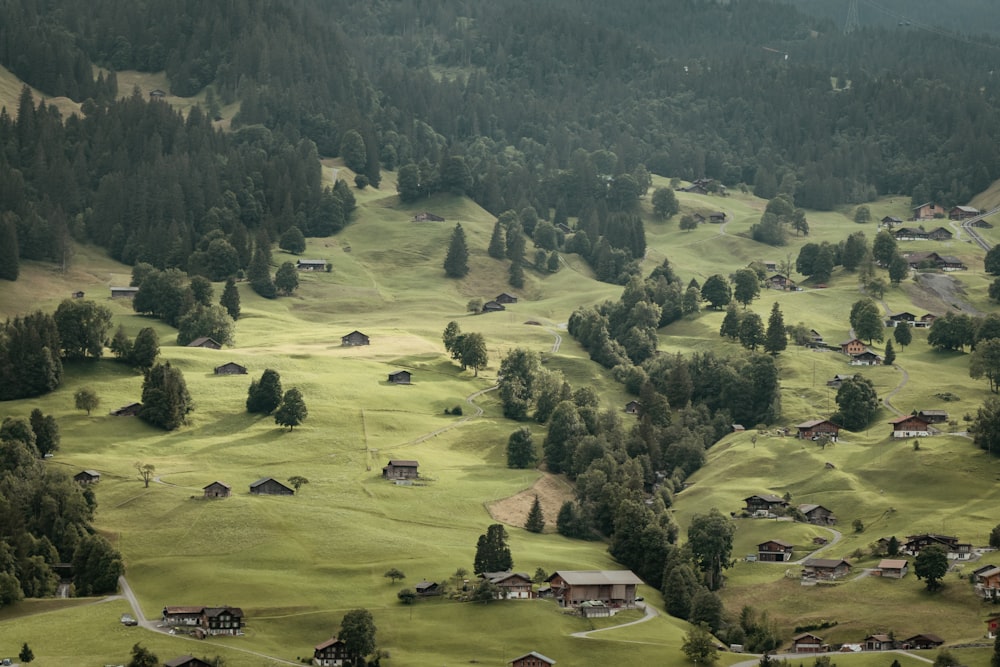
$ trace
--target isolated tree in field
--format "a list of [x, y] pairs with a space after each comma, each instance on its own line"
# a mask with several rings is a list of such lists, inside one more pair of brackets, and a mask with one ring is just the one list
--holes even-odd
[[279, 266], [274, 278], [274, 285], [280, 295], [289, 296], [298, 288], [299, 284], [298, 272], [294, 264], [290, 262], [284, 262]]
[[355, 609], [350, 611], [343, 617], [337, 637], [344, 642], [346, 651], [351, 660], [352, 665], [362, 664], [359, 660], [373, 653], [376, 647], [376, 627], [371, 613], [366, 609]]
[[865, 298], [854, 303], [850, 313], [849, 320], [855, 336], [860, 339], [867, 340], [871, 344], [874, 340], [882, 341], [884, 337], [884, 327], [878, 305], [871, 299]]
[[74, 403], [76, 408], [86, 411], [87, 415], [90, 416], [91, 412], [100, 405], [100, 399], [97, 393], [91, 387], [83, 387], [74, 393]]
[[1000, 392], [1000, 339], [996, 338], [980, 341], [972, 352], [969, 361], [969, 374], [972, 379], [979, 379], [985, 377], [988, 381], [990, 390], [994, 393]]
[[700, 623], [689, 628], [682, 645], [682, 650], [689, 660], [697, 664], [711, 664], [717, 660], [717, 653], [716, 642], [706, 623]]
[[707, 515], [696, 515], [692, 518], [688, 531], [688, 544], [694, 557], [704, 576], [706, 586], [711, 590], [718, 590], [722, 585], [722, 570], [728, 566], [732, 549], [735, 530], [733, 522], [713, 507]]
[[35, 444], [40, 456], [44, 457], [48, 454], [55, 452], [59, 449], [61, 438], [57, 421], [52, 415], [43, 415], [40, 409], [36, 408], [30, 413], [29, 420], [30, 425], [35, 437]]
[[893, 365], [896, 358], [896, 354], [891, 340], [886, 343], [884, 358], [883, 361], [884, 365], [891, 366]]
[[533, 467], [537, 460], [537, 458], [531, 432], [528, 428], [523, 427], [514, 431], [509, 437], [507, 445], [507, 466], [510, 468], [517, 468], [524, 469]]
[[482, 309], [484, 301], [481, 297], [476, 297], [469, 300], [466, 306], [466, 312], [479, 313]]
[[891, 285], [897, 286], [909, 275], [910, 267], [909, 262], [899, 254], [895, 254], [891, 259], [888, 266], [888, 272]]
[[142, 406], [137, 414], [141, 419], [152, 425], [168, 430], [174, 430], [185, 422], [187, 414], [193, 410], [193, 404], [181, 371], [168, 363], [158, 364], [146, 372], [142, 391]]
[[477, 544], [474, 565], [474, 573], [479, 574], [485, 572], [497, 572], [510, 570], [513, 566], [512, 556], [507, 542], [508, 536], [503, 524], [493, 524], [488, 527], [487, 532], [479, 537]]
[[917, 578], [925, 581], [927, 590], [933, 593], [942, 587], [941, 581], [949, 569], [947, 551], [941, 546], [936, 544], [925, 547], [919, 552], [914, 561], [914, 572]]
[[679, 212], [679, 206], [674, 190], [668, 187], [655, 189], [651, 199], [654, 213], [659, 219], [664, 220], [668, 219]]
[[465, 234], [460, 224], [456, 224], [454, 231], [453, 231], [444, 263], [444, 268], [446, 276], [452, 278], [461, 278], [468, 274], [469, 270], [468, 263], [468, 250], [466, 242]]
[[690, 231], [695, 229], [698, 227], [698, 223], [696, 219], [691, 215], [685, 214], [681, 218], [678, 224], [680, 230], [685, 231]]
[[540, 533], [544, 530], [545, 522], [544, 517], [539, 498], [536, 494], [525, 524], [525, 529], [530, 532], [536, 533]]
[[137, 643], [132, 647], [131, 654], [131, 658], [126, 667], [156, 667], [159, 663], [158, 657], [149, 650]]
[[279, 238], [279, 248], [293, 254], [298, 255], [305, 251], [306, 247], [306, 243], [304, 235], [298, 227], [293, 225], [286, 230]]
[[975, 445], [991, 454], [1000, 454], [1000, 397], [994, 396], [988, 396], [982, 405], [978, 408], [977, 413], [969, 430], [973, 435], [973, 441]]
[[309, 480], [302, 476], [293, 476], [287, 479], [289, 483], [297, 493], [303, 485], [309, 484]]
[[763, 346], [766, 352], [772, 355], [776, 355], [785, 350], [787, 346], [788, 338], [784, 323], [783, 316], [778, 303], [776, 301], [772, 306], [771, 312], [769, 318]]
[[855, 209], [854, 218], [854, 222], [861, 224], [866, 224], [871, 222], [871, 211], [867, 205], [860, 205]]
[[504, 259], [506, 256], [506, 248], [504, 230], [499, 218], [494, 225], [490, 241], [488, 247], [488, 255], [495, 259]]
[[834, 422], [851, 431], [859, 431], [865, 428], [874, 418], [879, 406], [879, 401], [874, 386], [870, 380], [859, 375], [856, 375], [843, 381], [838, 391], [835, 399], [839, 409], [831, 418]]
[[21, 663], [29, 663], [34, 661], [34, 655], [32, 650], [26, 642], [24, 642], [18, 655], [18, 658]]
[[417, 595], [411, 588], [405, 588], [398, 591], [397, 596], [401, 603], [405, 605], [410, 605], [415, 603], [417, 599]]
[[149, 488], [149, 482], [155, 477], [155, 465], [136, 461], [134, 465], [140, 480], [144, 481], [144, 488]]
[[766, 334], [762, 319], [756, 313], [750, 312], [746, 312], [741, 319], [738, 337], [742, 346], [752, 351], [764, 343]]
[[901, 324], [893, 328], [893, 339], [900, 347], [904, 348], [912, 342], [912, 331], [910, 326], [906, 324]]
[[240, 313], [240, 295], [234, 278], [230, 276], [226, 281], [220, 300], [220, 305], [227, 311], [234, 321], [239, 319]]
[[391, 568], [385, 572], [383, 576], [390, 579], [391, 583], [395, 584], [399, 580], [405, 579], [406, 576], [403, 572], [396, 568]]
[[751, 269], [745, 268], [737, 271], [734, 276], [733, 285], [733, 299], [739, 303], [745, 308], [760, 294], [760, 286], [757, 274]]
[[456, 321], [450, 321], [444, 330], [442, 336], [442, 340], [446, 351], [451, 354], [453, 359], [456, 358], [455, 354], [457, 347], [457, 343], [461, 335], [462, 335], [460, 327]]
[[283, 394], [280, 376], [278, 372], [271, 369], [266, 369], [259, 380], [252, 380], [248, 393], [246, 404], [247, 413], [271, 414], [281, 403]]
[[730, 286], [726, 278], [718, 274], [709, 277], [702, 286], [701, 291], [701, 296], [712, 308], [717, 310], [729, 304], [732, 299], [732, 294]]
[[285, 392], [280, 406], [276, 410], [274, 416], [275, 423], [281, 426], [287, 426], [290, 431], [305, 421], [308, 415], [308, 411], [301, 393], [297, 388], [294, 387]]
[[742, 315], [738, 310], [735, 304], [730, 303], [727, 307], [726, 314], [720, 327], [720, 336], [726, 337], [736, 341], [739, 337]]

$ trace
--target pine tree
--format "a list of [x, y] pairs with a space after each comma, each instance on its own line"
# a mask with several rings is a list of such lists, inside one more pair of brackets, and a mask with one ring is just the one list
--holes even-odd
[[259, 381], [253, 380], [249, 389], [246, 404], [247, 411], [251, 413], [271, 414], [280, 404], [283, 396], [280, 375], [276, 370], [266, 369], [263, 373]]
[[449, 246], [444, 263], [444, 269], [447, 276], [453, 278], [461, 278], [468, 274], [469, 270], [468, 263], [468, 251], [464, 232], [460, 224], [456, 224]]
[[266, 298], [275, 298], [277, 295], [277, 290], [270, 274], [269, 261], [269, 251], [266, 251], [262, 246], [258, 245], [248, 269], [247, 275], [250, 286], [259, 295]]
[[534, 533], [540, 533], [544, 530], [545, 522], [542, 510], [538, 496], [536, 495], [525, 525], [525, 529]]
[[506, 254], [504, 231], [502, 225], [498, 219], [494, 226], [488, 249], [488, 255], [493, 258], [498, 259], [504, 259]]
[[524, 273], [520, 261], [513, 261], [510, 266], [509, 271], [509, 277], [508, 281], [511, 286], [519, 289], [524, 287]]
[[896, 354], [891, 339], [886, 344], [884, 358], [884, 364], [888, 366], [893, 365], [896, 357]]
[[474, 572], [477, 574], [485, 572], [500, 572], [509, 570], [513, 567], [513, 563], [509, 547], [507, 543], [508, 536], [503, 524], [493, 524], [488, 527], [486, 534], [480, 536], [478, 540], [474, 564]]
[[138, 414], [141, 419], [155, 426], [168, 430], [174, 430], [185, 422], [187, 414], [193, 410], [193, 404], [181, 371], [168, 364], [156, 364], [146, 373], [142, 391], [142, 406]]
[[227, 311], [234, 321], [239, 319], [240, 313], [240, 295], [234, 278], [230, 276], [227, 280], [222, 294], [220, 298], [220, 303]]
[[772, 307], [765, 336], [764, 350], [773, 355], [776, 355], [785, 350], [787, 346], [787, 335], [781, 311], [777, 302], [775, 302]]
[[301, 393], [298, 389], [293, 387], [284, 394], [281, 404], [275, 412], [274, 419], [276, 424], [283, 426], [287, 426], [291, 431], [296, 426], [301, 424], [308, 417], [308, 411]]
[[17, 231], [13, 213], [2, 213], [0, 217], [0, 279], [13, 281], [17, 280], [19, 273], [19, 257]]
[[26, 642], [24, 642], [21, 649], [18, 657], [21, 663], [31, 663], [34, 659], [34, 655], [32, 650]]

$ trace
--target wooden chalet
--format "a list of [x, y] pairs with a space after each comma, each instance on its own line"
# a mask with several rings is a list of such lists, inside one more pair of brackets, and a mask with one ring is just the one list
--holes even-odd
[[782, 510], [788, 506], [788, 503], [783, 497], [772, 494], [756, 494], [744, 499], [746, 512], [753, 514], [761, 511], [766, 512], [774, 512], [777, 510]]
[[959, 258], [948, 255], [940, 255], [939, 253], [931, 251], [932, 252], [912, 252], [904, 255], [911, 269], [915, 270], [928, 267], [946, 271], [955, 271], [968, 269]]
[[161, 621], [168, 626], [198, 626], [201, 614], [204, 609], [204, 606], [165, 606], [162, 611]]
[[903, 222], [900, 218], [892, 216], [886, 216], [881, 219], [880, 223], [884, 226], [888, 227], [891, 229], [893, 225], [903, 224], [901, 223]]
[[866, 350], [860, 353], [851, 355], [850, 365], [855, 366], [873, 366], [882, 365], [883, 358], [879, 355], [870, 350]]
[[727, 218], [727, 214], [721, 210], [716, 212], [711, 212], [708, 217], [708, 222], [713, 223], [720, 224], [726, 222]]
[[228, 362], [214, 368], [214, 375], [243, 375], [247, 374], [247, 369], [246, 367], [234, 362]]
[[137, 416], [142, 407], [142, 404], [137, 402], [128, 404], [110, 412], [110, 416]]
[[941, 423], [945, 423], [948, 421], [949, 413], [945, 410], [934, 409], [936, 410], [921, 410], [917, 412], [917, 416], [923, 419], [930, 424]]
[[483, 304], [481, 311], [482, 313], [497, 312], [505, 310], [505, 306], [497, 301], [491, 300]]
[[382, 478], [390, 480], [401, 480], [416, 479], [419, 477], [418, 468], [418, 462], [414, 460], [391, 459], [386, 466], [382, 467]]
[[417, 595], [424, 596], [432, 596], [441, 594], [441, 587], [437, 582], [425, 581], [420, 582], [413, 587]]
[[74, 291], [71, 295], [73, 299], [83, 299], [85, 295], [85, 292], [81, 291]]
[[981, 211], [972, 206], [955, 206], [949, 211], [948, 216], [950, 220], [963, 220], [973, 218], [980, 215]]
[[612, 607], [634, 607], [637, 586], [644, 582], [630, 570], [604, 571], [570, 571], [560, 570], [550, 575], [546, 581], [551, 585], [555, 597], [562, 607], [578, 606], [585, 601], [599, 600]]
[[860, 340], [856, 338], [853, 338], [840, 344], [841, 353], [849, 356], [862, 353], [867, 350], [867, 346]]
[[529, 574], [507, 571], [501, 572], [486, 572], [479, 574], [480, 578], [490, 582], [498, 588], [497, 599], [532, 599], [532, 582]]
[[807, 421], [797, 425], [797, 437], [803, 439], [816, 440], [823, 436], [827, 436], [834, 442], [838, 441], [840, 427], [829, 420], [825, 419], [817, 419]]
[[441, 222], [445, 221], [445, 218], [438, 215], [427, 212], [421, 212], [414, 215], [413, 220], [415, 222], [425, 222], [430, 221], [437, 222]]
[[927, 313], [914, 322], [912, 326], [919, 328], [926, 328], [932, 326], [934, 321], [937, 319], [937, 316], [933, 314]]
[[819, 332], [814, 329], [810, 329], [808, 333], [808, 341], [807, 346], [814, 347], [821, 347], [825, 345], [825, 342], [823, 337]]
[[294, 490], [271, 477], [266, 477], [258, 480], [251, 484], [249, 488], [250, 493], [256, 495], [294, 495]]
[[902, 641], [902, 649], [908, 649], [927, 650], [937, 648], [943, 644], [944, 640], [935, 634], [927, 633], [923, 633], [908, 638]]
[[149, 97], [151, 100], [162, 99], [166, 97], [166, 92], [160, 89], [155, 89], [149, 92]]
[[556, 661], [539, 653], [533, 651], [513, 659], [510, 663], [511, 667], [550, 667], [556, 664]]
[[800, 504], [797, 509], [805, 517], [806, 521], [814, 525], [827, 526], [836, 525], [837, 519], [831, 510], [819, 504]]
[[170, 660], [163, 663], [164, 667], [212, 667], [211, 663], [189, 655], [184, 655]]
[[518, 297], [507, 292], [503, 292], [495, 297], [494, 301], [500, 304], [506, 305], [511, 304], [516, 304], [518, 301]]
[[876, 575], [888, 578], [902, 579], [908, 573], [909, 565], [905, 559], [882, 559], [874, 571]]
[[369, 336], [359, 331], [355, 330], [341, 337], [341, 346], [359, 346], [370, 345], [370, 340]]
[[773, 289], [786, 290], [793, 289], [795, 285], [794, 281], [782, 274], [774, 274], [767, 279], [768, 286]]
[[625, 404], [624, 410], [626, 414], [639, 415], [641, 412], [641, 403], [636, 400], [632, 400]]
[[862, 641], [862, 646], [865, 651], [881, 651], [894, 650], [896, 647], [896, 641], [891, 638], [888, 634], [870, 634]]
[[929, 423], [924, 419], [915, 415], [904, 415], [889, 421], [892, 426], [890, 437], [896, 438], [927, 437], [930, 435]]
[[412, 374], [408, 371], [404, 370], [400, 370], [388, 374], [388, 382], [395, 384], [411, 384]]
[[573, 233], [573, 229], [569, 227], [566, 223], [560, 222], [555, 223], [555, 228], [564, 234], [569, 234]]
[[226, 498], [231, 496], [231, 486], [221, 481], [215, 481], [203, 488], [203, 497], [211, 499], [220, 498]]
[[321, 667], [341, 667], [350, 657], [347, 651], [345, 642], [333, 636], [332, 638], [315, 646], [312, 664]]
[[936, 241], [950, 241], [953, 237], [953, 233], [948, 229], [944, 227], [937, 227], [927, 233], [929, 240]]
[[207, 607], [202, 610], [199, 620], [199, 628], [204, 635], [237, 635], [242, 634], [242, 628], [245, 624], [243, 611], [239, 608], [225, 607]]
[[99, 482], [101, 478], [101, 474], [97, 471], [93, 470], [83, 470], [73, 476], [74, 481], [80, 484], [93, 484]]
[[898, 241], [907, 241], [928, 240], [929, 237], [927, 232], [923, 229], [911, 227], [901, 227], [893, 232], [893, 237]]
[[203, 336], [194, 339], [185, 346], [195, 348], [193, 347], [217, 350], [221, 349], [222, 344], [210, 337]]
[[129, 286], [121, 286], [117, 287], [113, 286], [110, 289], [111, 299], [120, 298], [133, 298], [139, 290], [139, 287]]
[[841, 578], [848, 575], [852, 566], [848, 561], [841, 559], [818, 559], [808, 559], [803, 562], [803, 578], [813, 578], [819, 580], [833, 580]]
[[996, 615], [985, 620], [987, 627], [987, 637], [992, 639], [997, 637], [1000, 632], [1000, 615]]
[[327, 261], [324, 259], [300, 259], [296, 261], [296, 269], [300, 271], [325, 271], [327, 267]]
[[1000, 567], [989, 565], [978, 569], [974, 574], [974, 585], [977, 595], [986, 599], [997, 601], [1000, 600]]
[[917, 315], [906, 311], [890, 315], [889, 316], [886, 325], [892, 327], [899, 326], [900, 324], [904, 324], [912, 326], [917, 319]]
[[698, 223], [705, 223], [706, 219], [704, 215], [699, 212], [695, 212], [692, 216], [693, 219]]
[[851, 379], [855, 375], [837, 374], [832, 379], [827, 381], [826, 386], [834, 388], [839, 388], [845, 380]]
[[924, 220], [933, 219], [937, 217], [945, 217], [947, 212], [943, 207], [933, 202], [928, 202], [912, 208], [912, 220]]
[[796, 653], [816, 653], [825, 652], [828, 648], [824, 643], [822, 638], [811, 633], [806, 632], [795, 636], [792, 640], [791, 652]]
[[763, 562], [786, 562], [792, 560], [793, 544], [777, 539], [772, 539], [757, 545], [757, 560]]
[[732, 424], [731, 427], [732, 432], [736, 433], [740, 433], [745, 432], [746, 429], [744, 425], [740, 424]]
[[905, 541], [900, 548], [902, 552], [912, 555], [918, 555], [922, 549], [934, 544], [941, 546], [948, 552], [948, 558], [954, 560], [968, 560], [972, 554], [972, 545], [968, 543], [961, 543], [957, 537], [935, 534], [926, 534], [907, 536]]

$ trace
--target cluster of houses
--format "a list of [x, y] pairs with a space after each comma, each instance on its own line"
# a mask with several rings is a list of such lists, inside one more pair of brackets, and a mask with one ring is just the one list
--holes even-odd
[[948, 241], [952, 239], [953, 235], [951, 231], [943, 227], [938, 227], [932, 230], [928, 231], [918, 227], [901, 227], [891, 233], [897, 241], [916, 241], [921, 240]]
[[[923, 410], [912, 414], [899, 416], [887, 422], [891, 425], [890, 438], [901, 439], [916, 437], [929, 437], [937, 432], [932, 425], [948, 421], [948, 413], [943, 410]], [[828, 419], [813, 419], [796, 425], [798, 438], [815, 441], [825, 438], [832, 442], [837, 442], [841, 427]], [[834, 379], [828, 382], [828, 386], [834, 386], [839, 387], [842, 382], [852, 376], [837, 375]]]
[[809, 632], [804, 632], [792, 638], [791, 652], [805, 654], [823, 653], [832, 651], [845, 652], [906, 650], [923, 650], [937, 648], [943, 644], [945, 640], [934, 634], [928, 633], [918, 634], [903, 640], [896, 640], [888, 634], [869, 634], [860, 644], [850, 644], [832, 645], [825, 642], [823, 638]]
[[[968, 220], [979, 217], [983, 212], [971, 206], [955, 206], [950, 209], [946, 209], [942, 206], [934, 202], [926, 202], [912, 208], [912, 215], [911, 220], [915, 221], [947, 218], [956, 221], [961, 221]], [[883, 218], [883, 224], [887, 220]], [[898, 219], [894, 218], [892, 219], [898, 221]]]
[[875, 366], [883, 364], [883, 357], [874, 352], [858, 338], [853, 338], [840, 344], [840, 352], [850, 358], [849, 364], [855, 366]]
[[506, 305], [515, 304], [518, 302], [518, 297], [506, 292], [504, 292], [495, 297], [495, 298], [484, 303], [481, 308], [481, 313], [498, 312], [506, 310]]
[[[265, 477], [250, 484], [249, 489], [250, 494], [257, 495], [294, 495], [294, 490], [272, 477]], [[203, 497], [207, 499], [214, 499], [231, 497], [232, 486], [220, 481], [214, 481], [203, 488]], [[74, 475], [73, 479], [78, 483], [86, 485], [94, 484], [100, 481], [102, 475], [96, 470], [83, 470]]]
[[889, 316], [885, 323], [887, 327], [893, 327], [905, 325], [917, 328], [927, 328], [931, 327], [938, 316], [928, 313], [918, 318], [915, 314], [904, 311]]
[[225, 606], [216, 607], [194, 606], [165, 606], [162, 611], [162, 624], [177, 631], [190, 633], [199, 638], [210, 636], [228, 635], [233, 636], [242, 635], [245, 624], [244, 614], [242, 608]]
[[[789, 501], [780, 496], [765, 493], [753, 495], [744, 499], [745, 506], [743, 511], [749, 516], [756, 517], [773, 518], [788, 511], [790, 505]], [[796, 509], [806, 522], [814, 525], [825, 526], [831, 526], [837, 524], [837, 519], [833, 512], [824, 506], [817, 504], [807, 503], [809, 504], [799, 504]], [[789, 558], [762, 558], [759, 560], [789, 560]], [[764, 542], [761, 546], [769, 544]]]

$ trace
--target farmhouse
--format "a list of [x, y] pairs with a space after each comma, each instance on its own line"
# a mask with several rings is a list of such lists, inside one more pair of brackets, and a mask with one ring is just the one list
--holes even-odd
[[924, 220], [933, 219], [936, 217], [944, 217], [946, 213], [945, 209], [941, 206], [933, 202], [928, 202], [913, 208], [913, 220]]
[[968, 560], [972, 554], [972, 544], [959, 542], [958, 537], [934, 534], [921, 534], [906, 537], [906, 541], [901, 546], [902, 551], [911, 555], [917, 555], [924, 548], [933, 544], [937, 544], [947, 550], [949, 559], [958, 560]]
[[955, 206], [950, 210], [948, 215], [950, 220], [963, 220], [977, 217], [981, 212], [976, 208], [968, 206]]
[[927, 633], [919, 634], [903, 640], [902, 644], [904, 649], [915, 649], [924, 650], [936, 648], [943, 644], [944, 640], [935, 634]]
[[917, 318], [914, 314], [905, 311], [903, 312], [894, 314], [889, 316], [887, 323], [887, 326], [894, 327], [900, 324], [905, 324], [912, 325]]
[[917, 416], [921, 418], [930, 424], [940, 423], [944, 423], [948, 421], [948, 412], [945, 410], [922, 410], [917, 412]]
[[984, 598], [995, 600], [1000, 599], [1000, 567], [989, 565], [974, 572], [974, 584], [976, 593]]
[[131, 403], [110, 412], [110, 416], [136, 416], [142, 407], [142, 403]]
[[315, 646], [312, 664], [321, 667], [341, 667], [349, 657], [347, 652], [345, 643], [336, 637], [330, 639]]
[[903, 221], [900, 218], [892, 216], [886, 216], [881, 219], [881, 224], [891, 229], [892, 226], [898, 224], [902, 224]]
[[417, 594], [423, 596], [428, 596], [439, 595], [441, 592], [438, 582], [422, 581], [414, 586], [414, 589]]
[[74, 475], [73, 480], [81, 484], [91, 484], [99, 482], [101, 477], [100, 473], [94, 470], [83, 470]]
[[951, 231], [943, 227], [937, 227], [927, 233], [929, 240], [936, 241], [948, 241], [952, 239], [953, 235]]
[[757, 545], [758, 554], [757, 559], [762, 562], [786, 562], [791, 560], [793, 549], [793, 545], [782, 540], [772, 539]]
[[585, 601], [599, 600], [613, 607], [630, 607], [634, 605], [637, 585], [642, 584], [642, 580], [630, 570], [618, 571], [558, 571], [549, 576], [546, 581], [551, 585], [555, 597], [561, 606], [577, 606]]
[[837, 518], [830, 510], [819, 504], [800, 504], [798, 507], [799, 512], [803, 515], [808, 522], [815, 525], [827, 526], [836, 524]]
[[418, 462], [415, 460], [407, 460], [392, 459], [388, 463], [382, 470], [382, 474], [383, 478], [393, 480], [414, 479], [418, 478]]
[[849, 356], [862, 353], [867, 350], [867, 347], [860, 339], [854, 338], [840, 344], [841, 353]]
[[164, 667], [213, 667], [210, 663], [204, 661], [198, 658], [193, 657], [189, 655], [184, 655], [170, 660], [163, 663]]
[[937, 319], [936, 315], [928, 313], [922, 316], [916, 321], [913, 324], [914, 327], [923, 328], [929, 327], [933, 325], [933, 322]]
[[775, 274], [767, 279], [768, 286], [773, 289], [786, 290], [794, 288], [795, 284], [791, 279], [781, 274]]
[[879, 651], [894, 650], [896, 647], [896, 643], [888, 634], [871, 634], [864, 638], [862, 645], [865, 651]]
[[152, 99], [160, 99], [165, 98], [166, 94], [163, 90], [159, 89], [155, 89], [149, 92], [149, 97]]
[[75, 299], [83, 299], [85, 295], [86, 294], [82, 291], [74, 291], [71, 296]]
[[829, 437], [832, 441], [836, 442], [838, 438], [840, 427], [829, 420], [821, 419], [816, 419], [801, 423], [796, 426], [798, 431], [797, 436], [801, 439], [806, 439], [815, 440], [824, 436]]
[[532, 582], [530, 576], [525, 573], [516, 573], [509, 571], [501, 572], [486, 572], [479, 574], [480, 578], [488, 581], [498, 587], [497, 599], [531, 599], [532, 595]]
[[297, 270], [302, 271], [325, 271], [328, 263], [323, 259], [299, 259], [296, 263]]
[[889, 421], [892, 426], [890, 436], [894, 438], [925, 437], [930, 435], [929, 425], [927, 421], [921, 417], [913, 415], [904, 415]]
[[912, 252], [904, 255], [911, 269], [915, 270], [925, 268], [933, 268], [945, 271], [951, 271], [964, 270], [967, 268], [961, 260], [956, 257], [947, 255], [941, 255], [936, 252]]
[[258, 495], [294, 495], [294, 490], [271, 477], [266, 477], [258, 480], [251, 484], [249, 488], [251, 494]]
[[632, 400], [625, 404], [624, 411], [628, 414], [639, 415], [641, 410], [641, 403], [636, 400]]
[[539, 653], [533, 651], [513, 659], [511, 663], [511, 667], [550, 667], [557, 662]]
[[242, 608], [223, 607], [207, 607], [202, 610], [199, 620], [199, 627], [206, 635], [242, 635], [241, 628], [245, 625]]
[[217, 350], [221, 349], [222, 344], [210, 337], [202, 336], [195, 339], [188, 343], [186, 347], [194, 347]]
[[516, 304], [518, 301], [518, 297], [514, 295], [504, 292], [495, 297], [494, 301], [500, 304]]
[[359, 331], [355, 330], [340, 338], [342, 346], [361, 346], [370, 344], [370, 337]]
[[792, 644], [791, 651], [794, 653], [816, 653], [823, 652], [829, 648], [825, 646], [822, 638], [813, 634], [806, 632], [798, 635], [792, 638]]
[[850, 379], [854, 377], [853, 375], [837, 374], [832, 379], [827, 381], [826, 384], [829, 387], [835, 388], [839, 388], [844, 381]]
[[803, 578], [814, 578], [820, 580], [834, 580], [842, 577], [846, 575], [850, 572], [851, 566], [848, 561], [841, 559], [808, 559], [803, 562]]
[[904, 559], [882, 559], [874, 571], [878, 576], [901, 579], [908, 573], [908, 562]]
[[231, 496], [231, 486], [220, 481], [215, 481], [203, 488], [203, 498], [226, 498]]
[[878, 355], [870, 350], [866, 350], [860, 353], [851, 355], [850, 365], [857, 366], [874, 366], [881, 365], [883, 360], [881, 356]]
[[412, 375], [409, 371], [404, 370], [400, 370], [388, 374], [388, 382], [396, 384], [410, 384]]
[[783, 509], [788, 506], [788, 502], [781, 497], [773, 494], [756, 494], [744, 499], [746, 512], [753, 514], [759, 511], [770, 512]]
[[1000, 630], [1000, 615], [986, 619], [987, 627], [987, 638], [996, 638]]
[[214, 375], [243, 375], [247, 374], [247, 369], [246, 367], [234, 362], [227, 362], [227, 363], [214, 368]]
[[133, 298], [140, 288], [131, 286], [115, 287], [113, 286], [110, 288], [111, 298]]
[[165, 606], [162, 611], [162, 620], [164, 624], [171, 626], [194, 626], [198, 625], [201, 614], [204, 608], [203, 606]]
[[432, 221], [437, 222], [441, 222], [445, 221], [445, 218], [428, 212], [421, 212], [414, 215], [413, 221], [417, 222]]
[[928, 240], [928, 233], [922, 229], [910, 227], [902, 227], [893, 233], [894, 238], [898, 241]]
[[727, 218], [727, 214], [721, 210], [716, 212], [711, 212], [708, 219], [710, 223], [715, 223], [720, 224], [725, 222]]
[[481, 311], [483, 313], [504, 311], [506, 306], [494, 300], [490, 300], [483, 304]]

